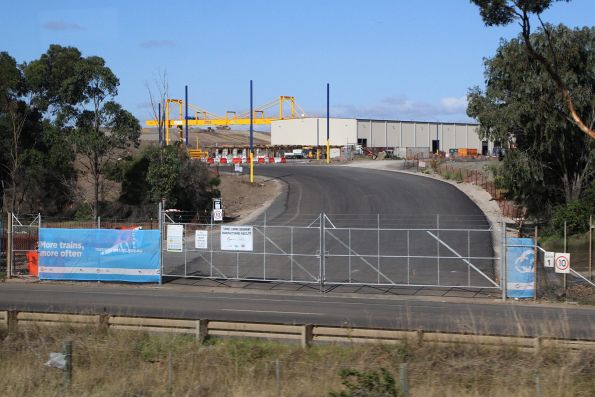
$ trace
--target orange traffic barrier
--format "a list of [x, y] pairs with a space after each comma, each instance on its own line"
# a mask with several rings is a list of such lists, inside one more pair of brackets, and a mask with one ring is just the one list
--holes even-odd
[[33, 251], [28, 251], [26, 255], [27, 261], [28, 261], [27, 265], [27, 269], [28, 269], [30, 275], [37, 277], [38, 275], [38, 260], [39, 256], [37, 251]]

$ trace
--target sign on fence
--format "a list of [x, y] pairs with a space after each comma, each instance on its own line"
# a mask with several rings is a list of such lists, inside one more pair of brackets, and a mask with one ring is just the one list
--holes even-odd
[[558, 273], [570, 273], [570, 254], [568, 253], [555, 253], [555, 272]]
[[534, 273], [535, 257], [535, 246], [533, 238], [507, 238], [506, 244], [507, 284], [507, 296], [511, 298], [533, 298], [535, 285]]
[[184, 225], [176, 224], [168, 224], [166, 229], [167, 237], [167, 245], [166, 249], [170, 252], [183, 252], [184, 244], [183, 240], [184, 236]]
[[204, 230], [196, 230], [195, 233], [195, 249], [208, 249], [208, 231]]
[[244, 226], [221, 226], [220, 244], [222, 250], [241, 251], [253, 251], [253, 228]]
[[135, 282], [158, 282], [160, 278], [160, 232], [156, 230], [121, 230], [99, 229], [71, 229], [39, 228], [39, 278], [50, 280], [122, 281]]
[[544, 255], [544, 267], [548, 267], [550, 268], [554, 267], [555, 255], [555, 253], [553, 252], [545, 252]]

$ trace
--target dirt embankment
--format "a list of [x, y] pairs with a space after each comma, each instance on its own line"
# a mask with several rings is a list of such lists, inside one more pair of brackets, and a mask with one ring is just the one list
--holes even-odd
[[282, 183], [274, 179], [255, 176], [255, 182], [250, 184], [249, 175], [245, 174], [220, 173], [221, 184], [218, 187], [220, 191], [226, 216], [237, 217], [241, 221], [246, 221], [255, 217], [262, 213], [282, 191]]

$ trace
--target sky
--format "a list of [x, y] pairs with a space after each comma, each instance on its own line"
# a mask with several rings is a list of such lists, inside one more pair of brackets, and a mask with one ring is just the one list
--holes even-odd
[[[281, 95], [294, 96], [306, 115], [326, 115], [326, 83], [330, 84], [331, 117], [463, 122], [473, 121], [466, 116], [466, 94], [472, 86], [484, 86], [483, 59], [493, 56], [501, 40], [515, 37], [519, 32], [519, 26], [485, 27], [476, 7], [467, 0], [437, 0], [299, 1], [177, 1], [173, 2], [129, 0], [76, 1], [62, 0], [32, 0], [19, 2], [0, 0], [4, 5], [0, 17], [0, 51], [8, 51], [19, 63], [37, 59], [52, 44], [77, 47], [85, 56], [100, 55], [120, 80], [118, 101], [144, 123], [151, 115], [147, 85], [155, 89], [155, 78], [166, 73], [169, 86], [169, 97], [184, 99], [184, 85], [189, 86], [189, 102], [217, 114], [225, 114], [226, 110], [244, 111], [249, 109], [249, 80], [254, 80], [254, 106], [269, 102]], [[554, 4], [543, 16], [544, 21], [573, 27], [593, 26], [595, 11], [595, 0], [575, 0]]]

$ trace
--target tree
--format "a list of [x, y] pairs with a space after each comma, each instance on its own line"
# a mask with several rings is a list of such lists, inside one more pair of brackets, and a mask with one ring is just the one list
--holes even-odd
[[6, 159], [2, 164], [9, 178], [11, 187], [10, 190], [11, 198], [8, 210], [15, 211], [17, 202], [17, 181], [18, 175], [22, 167], [22, 150], [21, 145], [22, 135], [30, 110], [29, 104], [22, 99], [27, 94], [22, 73], [15, 60], [6, 52], [0, 52], [0, 110], [6, 119], [5, 130], [8, 136], [7, 142]]
[[[525, 49], [530, 58], [538, 62], [553, 81], [558, 91], [562, 94], [567, 109], [573, 122], [583, 132], [595, 140], [595, 132], [593, 123], [585, 120], [577, 106], [571, 80], [565, 75], [561, 65], [564, 61], [559, 55], [559, 50], [554, 45], [555, 35], [541, 19], [541, 14], [557, 1], [564, 1], [568, 2], [571, 0], [470, 0], [480, 8], [480, 14], [486, 26], [494, 26], [507, 25], [517, 20], [522, 30], [522, 37]], [[541, 25], [541, 29], [545, 37], [545, 44], [538, 48], [532, 41], [530, 15], [535, 15]]]
[[149, 146], [138, 156], [130, 160], [122, 163], [120, 168], [113, 173], [114, 177], [122, 182], [122, 192], [119, 202], [124, 205], [133, 205], [139, 207], [145, 212], [154, 211], [156, 204], [165, 200], [165, 208], [173, 208], [199, 215], [210, 208], [211, 199], [220, 195], [215, 185], [219, 182], [218, 178], [209, 178], [209, 170], [205, 163], [197, 160], [190, 159], [185, 146], [179, 143], [160, 147], [156, 146]]
[[[584, 188], [590, 184], [593, 178], [595, 151], [595, 142], [586, 135], [582, 131], [567, 114], [563, 98], [559, 94], [557, 84], [551, 79], [545, 66], [526, 57], [523, 36], [508, 42], [503, 42], [494, 57], [485, 61], [485, 71], [486, 87], [485, 92], [476, 87], [470, 90], [467, 114], [480, 122], [480, 134], [483, 138], [510, 143], [511, 149], [505, 157], [499, 177], [502, 184], [508, 191], [509, 197], [524, 205], [535, 215], [548, 213], [554, 205], [570, 203], [580, 198]], [[595, 83], [595, 54], [592, 50], [595, 46], [595, 28], [569, 29], [561, 25], [555, 28], [548, 26], [551, 35], [540, 29], [529, 38], [538, 51], [549, 45], [559, 54], [558, 70], [571, 84], [576, 110], [589, 115], [591, 125], [595, 120], [595, 99], [592, 94]]]

